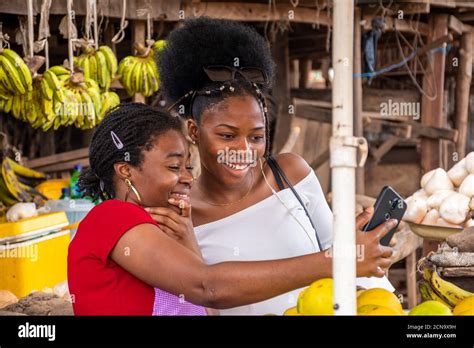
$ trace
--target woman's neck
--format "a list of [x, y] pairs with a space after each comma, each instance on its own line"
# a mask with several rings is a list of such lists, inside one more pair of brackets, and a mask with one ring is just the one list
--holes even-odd
[[254, 171], [255, 168], [251, 168], [245, 177], [237, 185], [229, 185], [222, 182], [221, 178], [217, 177], [203, 166], [201, 166], [202, 170], [200, 175], [196, 183], [198, 189], [205, 200], [213, 203], [220, 204], [232, 203], [240, 199], [252, 190], [256, 175]]

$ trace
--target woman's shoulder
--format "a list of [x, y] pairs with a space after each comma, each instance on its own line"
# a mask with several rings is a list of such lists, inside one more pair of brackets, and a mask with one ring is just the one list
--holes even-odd
[[119, 200], [114, 199], [110, 199], [102, 202], [95, 206], [88, 214], [85, 218], [94, 219], [98, 218], [102, 219], [106, 216], [112, 216], [116, 219], [120, 219], [122, 217], [126, 217], [130, 213], [141, 214], [148, 215], [144, 209], [134, 203], [126, 202]]
[[281, 153], [274, 156], [274, 157], [281, 168], [290, 181], [291, 183], [295, 184], [300, 182], [307, 177], [313, 170], [306, 161], [302, 157], [297, 154], [293, 153]]

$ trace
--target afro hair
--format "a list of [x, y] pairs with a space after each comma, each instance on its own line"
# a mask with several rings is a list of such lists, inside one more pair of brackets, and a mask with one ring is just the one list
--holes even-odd
[[275, 65], [272, 59], [269, 46], [265, 39], [251, 27], [235, 21], [200, 17], [195, 19], [185, 20], [183, 26], [172, 31], [167, 40], [167, 44], [159, 59], [158, 65], [163, 95], [168, 102], [173, 103], [190, 91], [203, 88], [209, 81], [202, 67], [213, 65], [234, 66], [235, 58], [239, 59], [239, 67], [257, 67], [264, 70], [269, 80], [268, 86], [263, 86], [263, 90], [268, 90], [271, 86], [273, 80]]

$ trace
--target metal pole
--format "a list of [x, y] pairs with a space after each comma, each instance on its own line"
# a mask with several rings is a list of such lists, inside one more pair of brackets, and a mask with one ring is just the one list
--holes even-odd
[[334, 73], [334, 78], [332, 90], [333, 116], [333, 131], [330, 143], [330, 159], [332, 171], [332, 184], [334, 223], [333, 258], [334, 298], [335, 315], [356, 315], [356, 287], [355, 283], [356, 273], [355, 214], [355, 175], [357, 148], [358, 139], [353, 137], [353, 37], [354, 5], [353, 1], [343, 0], [334, 0], [332, 58]]

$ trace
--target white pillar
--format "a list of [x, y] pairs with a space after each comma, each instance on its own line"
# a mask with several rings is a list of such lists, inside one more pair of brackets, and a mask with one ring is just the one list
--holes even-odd
[[334, 218], [333, 261], [334, 296], [335, 315], [356, 315], [356, 287], [355, 283], [356, 271], [355, 218], [355, 173], [357, 149], [357, 143], [353, 135], [353, 39], [354, 3], [350, 0], [334, 0], [333, 19], [333, 34], [332, 57], [334, 76], [332, 91], [333, 115], [332, 123], [333, 129], [330, 147], [331, 155], [333, 207]]

